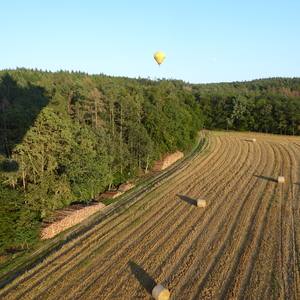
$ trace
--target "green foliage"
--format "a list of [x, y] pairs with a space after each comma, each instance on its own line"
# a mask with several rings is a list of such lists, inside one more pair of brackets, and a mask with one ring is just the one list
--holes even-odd
[[257, 80], [249, 82], [212, 84], [200, 85], [193, 85], [193, 92], [197, 99], [204, 114], [204, 123], [206, 128], [211, 129], [226, 129], [256, 131], [270, 133], [289, 134], [296, 135], [300, 135], [300, 78], [295, 78], [291, 79], [285, 78], [276, 78], [272, 79]]
[[[152, 81], [102, 76], [91, 76], [81, 73], [60, 72], [56, 73], [20, 69], [13, 71], [0, 71], [0, 165], [1, 169], [0, 178], [5, 190], [2, 196], [4, 200], [10, 199], [10, 205], [18, 206], [17, 211], [7, 207], [3, 210], [3, 236], [7, 236], [7, 241], [13, 241], [13, 247], [34, 240], [36, 232], [32, 227], [38, 218], [42, 219], [52, 211], [78, 201], [87, 202], [111, 186], [116, 186], [142, 171], [147, 171], [153, 162], [164, 154], [178, 149], [185, 150], [193, 144], [197, 131], [202, 127], [202, 114], [193, 94], [185, 88], [184, 83], [164, 80], [156, 82]], [[9, 244], [5, 243], [0, 252]], [[22, 227], [29, 230], [23, 232]]]
[[86, 127], [78, 128], [78, 131], [75, 138], [75, 145], [64, 161], [64, 165], [62, 167], [65, 171], [66, 176], [70, 181], [70, 185], [72, 192], [77, 200], [88, 201], [96, 196], [100, 192], [106, 188], [110, 181], [108, 165], [109, 159], [105, 148], [104, 139], [96, 135]]
[[165, 80], [153, 81], [145, 79], [130, 79], [80, 73], [59, 72], [55, 73], [20, 69], [12, 71], [0, 71], [0, 78], [0, 210], [0, 253], [8, 249], [23, 249], [36, 240], [38, 233], [38, 223], [51, 211], [79, 201], [87, 202], [111, 186], [116, 186], [142, 171], [147, 171], [153, 162], [164, 154], [178, 149], [184, 151], [193, 144], [198, 131], [201, 127], [240, 130], [249, 130], [288, 134], [300, 134], [300, 79], [284, 79], [280, 78], [239, 83], [195, 85], [173, 80]]
[[13, 253], [17, 251], [26, 249], [38, 239], [39, 220], [37, 213], [30, 209], [24, 200], [24, 196], [20, 192], [8, 188], [1, 184], [0, 187], [0, 253], [6, 252], [9, 253]]

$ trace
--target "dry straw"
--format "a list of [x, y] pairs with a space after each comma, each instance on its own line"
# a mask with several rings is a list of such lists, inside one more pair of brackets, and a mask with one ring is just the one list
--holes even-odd
[[167, 168], [174, 163], [180, 159], [184, 157], [184, 155], [182, 152], [178, 151], [175, 152], [166, 156], [161, 160], [156, 162], [153, 168], [154, 171], [159, 171], [163, 170]]
[[160, 284], [158, 284], [153, 288], [152, 293], [153, 298], [157, 300], [169, 300], [170, 296], [170, 291], [166, 288]]
[[98, 203], [98, 204], [93, 205], [81, 208], [82, 209], [72, 211], [72, 210], [69, 211], [67, 216], [60, 220], [53, 223], [46, 227], [41, 230], [41, 239], [43, 240], [52, 238], [61, 232], [77, 224], [78, 224], [92, 215], [97, 212], [103, 209], [106, 206], [102, 203]]
[[250, 139], [245, 139], [245, 141], [252, 142], [256, 142], [256, 138], [248, 138]]
[[131, 189], [135, 186], [133, 183], [127, 183], [129, 182], [125, 183], [124, 183], [119, 186], [118, 191], [123, 192], [125, 192]]
[[202, 199], [197, 199], [197, 207], [202, 207], [200, 208], [206, 207], [207, 203], [206, 204], [206, 200]]
[[284, 183], [285, 182], [285, 178], [283, 176], [279, 176], [277, 181], [279, 182], [277, 183]]

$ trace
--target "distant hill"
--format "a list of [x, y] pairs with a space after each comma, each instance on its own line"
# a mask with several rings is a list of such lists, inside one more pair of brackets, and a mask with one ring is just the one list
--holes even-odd
[[213, 84], [206, 84], [192, 85], [193, 89], [193, 93], [200, 104], [205, 119], [204, 123], [206, 128], [220, 129], [242, 130], [295, 135], [300, 135], [300, 78], [270, 78], [251, 81]]

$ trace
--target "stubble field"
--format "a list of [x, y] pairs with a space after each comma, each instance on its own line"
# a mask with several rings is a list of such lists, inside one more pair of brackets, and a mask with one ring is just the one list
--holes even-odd
[[[0, 291], [0, 299], [151, 299], [150, 291], [156, 281], [171, 289], [171, 299], [300, 299], [300, 161], [300, 138], [260, 134], [211, 132], [209, 136], [207, 150], [194, 157], [187, 167], [171, 176], [167, 181], [141, 199], [128, 209], [107, 219], [76, 239], [68, 243], [31, 270], [20, 276]], [[198, 208], [193, 204], [193, 199], [205, 198], [208, 204], [206, 208]], [[286, 184], [278, 184], [276, 180], [279, 175], [284, 175]], [[249, 138], [256, 138], [257, 142], [248, 141]]]

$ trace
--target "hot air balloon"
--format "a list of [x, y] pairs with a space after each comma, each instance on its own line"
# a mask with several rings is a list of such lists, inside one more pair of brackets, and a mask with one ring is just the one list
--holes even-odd
[[164, 53], [160, 51], [158, 51], [154, 53], [154, 58], [158, 64], [158, 65], [162, 64], [165, 58], [166, 57]]

